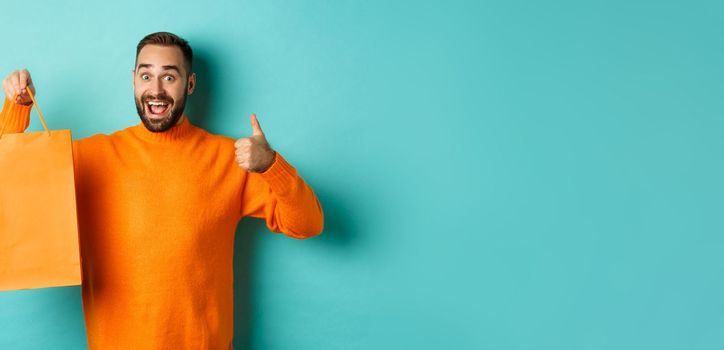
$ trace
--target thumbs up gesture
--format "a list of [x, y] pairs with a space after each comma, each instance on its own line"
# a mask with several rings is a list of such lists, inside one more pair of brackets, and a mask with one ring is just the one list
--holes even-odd
[[235, 142], [236, 153], [236, 161], [242, 169], [252, 172], [264, 172], [273, 164], [276, 153], [270, 146], [267, 141], [258, 121], [255, 114], [252, 114], [250, 119], [253, 132], [252, 136], [239, 139]]

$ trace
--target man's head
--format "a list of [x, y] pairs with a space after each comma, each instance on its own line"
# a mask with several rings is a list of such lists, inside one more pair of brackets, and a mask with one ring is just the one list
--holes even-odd
[[138, 114], [147, 129], [154, 132], [162, 132], [176, 125], [183, 114], [187, 95], [192, 94], [195, 87], [196, 77], [192, 70], [192, 50], [187, 41], [171, 33], [165, 32], [158, 32], [147, 35], [138, 43], [135, 66], [133, 74], [134, 98]]

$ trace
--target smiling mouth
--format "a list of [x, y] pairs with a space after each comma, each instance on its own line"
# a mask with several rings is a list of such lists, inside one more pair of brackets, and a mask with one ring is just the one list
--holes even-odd
[[146, 101], [145, 106], [150, 116], [157, 117], [163, 116], [166, 112], [170, 110], [171, 103], [164, 101]]

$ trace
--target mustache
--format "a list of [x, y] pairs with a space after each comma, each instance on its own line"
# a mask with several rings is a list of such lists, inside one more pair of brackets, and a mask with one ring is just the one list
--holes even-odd
[[141, 98], [142, 103], [146, 104], [145, 103], [150, 100], [155, 100], [164, 102], [173, 103], [174, 99], [169, 96], [165, 94], [153, 95], [147, 94], [149, 95], [143, 95]]

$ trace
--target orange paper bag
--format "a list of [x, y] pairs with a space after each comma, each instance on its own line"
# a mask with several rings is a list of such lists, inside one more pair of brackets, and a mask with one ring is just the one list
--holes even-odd
[[5, 134], [0, 129], [0, 291], [74, 285], [81, 285], [81, 276], [72, 149], [70, 130], [49, 130], [36, 104], [34, 104], [46, 131]]

